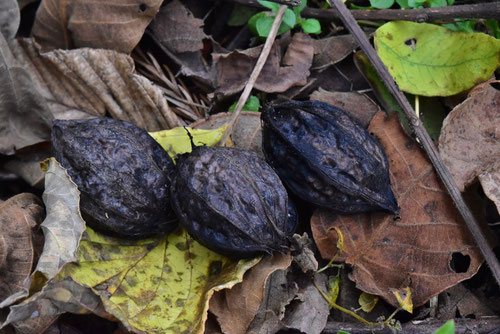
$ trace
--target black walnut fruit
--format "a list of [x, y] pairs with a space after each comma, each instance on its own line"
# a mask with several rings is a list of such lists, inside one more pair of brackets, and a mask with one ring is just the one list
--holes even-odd
[[314, 205], [331, 209], [341, 213], [356, 213], [382, 210], [393, 213], [398, 211], [397, 203], [390, 186], [387, 157], [378, 141], [344, 111], [329, 104], [317, 101], [289, 101], [267, 106], [261, 116], [263, 127], [263, 149], [267, 160], [274, 168], [285, 185], [297, 196]]
[[168, 232], [174, 229], [177, 223], [170, 205], [169, 195], [171, 180], [175, 167], [167, 153], [143, 130], [130, 123], [109, 118], [96, 118], [88, 120], [56, 120], [53, 125], [52, 134], [53, 151], [56, 158], [67, 171], [81, 193], [80, 208], [90, 226], [113, 235], [130, 238], [140, 238]]
[[235, 148], [215, 147], [195, 147], [192, 153], [180, 156], [177, 163], [177, 172], [172, 182], [171, 195], [172, 205], [182, 225], [198, 242], [219, 253], [235, 258], [245, 258], [274, 251], [287, 251], [290, 237], [294, 232], [297, 222], [295, 209], [289, 200], [286, 191], [279, 178], [270, 166], [254, 152]]

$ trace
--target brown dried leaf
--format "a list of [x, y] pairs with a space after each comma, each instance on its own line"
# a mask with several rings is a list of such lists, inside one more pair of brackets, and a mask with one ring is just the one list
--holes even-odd
[[20, 12], [17, 0], [2, 0], [0, 3], [0, 34], [2, 34], [6, 40], [10, 40], [14, 38], [17, 32], [19, 26], [20, 20]]
[[444, 121], [442, 130], [439, 140], [440, 155], [452, 174], [458, 186], [462, 191], [478, 177], [488, 197], [495, 202], [498, 210], [500, 211], [500, 140], [500, 115], [499, 111], [500, 99], [500, 81], [491, 81], [476, 87], [465, 101], [454, 108]]
[[[231, 136], [232, 141], [236, 147], [248, 149], [252, 150], [263, 156], [262, 147], [262, 134], [260, 118], [260, 113], [254, 112], [242, 112], [236, 123]], [[214, 129], [219, 128], [225, 124], [229, 123], [234, 113], [218, 113], [218, 114], [211, 116], [207, 119], [201, 119], [191, 124], [189, 127], [201, 129]]]
[[171, 51], [176, 53], [200, 51], [203, 47], [203, 39], [209, 37], [204, 33], [202, 28], [204, 24], [203, 20], [194, 17], [192, 13], [178, 0], [174, 0], [162, 8], [153, 21], [150, 26], [152, 33], [160, 43]]
[[268, 278], [272, 273], [278, 270], [283, 270], [289, 267], [292, 261], [292, 256], [277, 253], [273, 256], [266, 257], [246, 273], [243, 281], [232, 288], [219, 291], [214, 294], [210, 301], [210, 311], [216, 316], [221, 328], [224, 333], [238, 334], [239, 333], [243, 334], [247, 332], [248, 327], [257, 313], [264, 297], [265, 291], [265, 285]]
[[40, 201], [35, 195], [24, 193], [15, 196], [4, 202], [0, 203], [0, 308], [10, 305], [27, 293], [29, 286], [29, 279], [33, 263], [34, 253], [32, 238], [32, 229], [36, 227], [41, 221], [43, 217], [43, 209]]
[[343, 60], [357, 48], [357, 43], [351, 35], [341, 35], [315, 40], [313, 40], [314, 52], [314, 57], [311, 69], [314, 70], [322, 70]]
[[146, 28], [159, 10], [162, 0], [118, 0], [110, 1], [76, 0], [72, 1], [60, 0], [42, 0], [37, 12], [32, 32], [37, 42], [41, 44], [45, 51], [55, 49], [68, 49], [85, 47], [110, 49], [129, 54], [140, 40]]
[[40, 93], [33, 84], [29, 74], [26, 69], [17, 62], [12, 53], [7, 42], [0, 32], [0, 149], [0, 154], [13, 154], [15, 150], [41, 142], [50, 138], [50, 125], [52, 118], [47, 105]]
[[161, 89], [142, 76], [135, 74], [133, 60], [127, 55], [109, 50], [84, 49], [72, 50], [56, 50], [46, 53], [41, 53], [38, 45], [31, 40], [22, 39], [16, 44], [12, 43], [12, 50], [16, 59], [28, 69], [36, 86], [48, 102], [50, 110], [56, 118], [79, 118], [93, 116], [103, 116], [108, 113], [115, 118], [130, 121], [143, 128], [152, 131], [183, 125], [182, 120], [170, 110], [166, 100], [163, 96]]
[[344, 92], [328, 91], [321, 88], [311, 94], [310, 99], [324, 102], [338, 107], [346, 111], [356, 118], [364, 127], [367, 127], [373, 117], [376, 113], [381, 111], [380, 107], [371, 99], [367, 95], [356, 92]]
[[[386, 118], [384, 113], [379, 113], [373, 118], [369, 129], [378, 137], [385, 149], [390, 163], [391, 183], [401, 209], [400, 219], [396, 220], [391, 216], [381, 213], [347, 216], [338, 216], [326, 211], [316, 211], [311, 221], [314, 238], [323, 257], [329, 259], [338, 254], [336, 258], [354, 266], [350, 278], [356, 282], [358, 288], [368, 293], [381, 296], [394, 306], [398, 306], [393, 290], [399, 290], [409, 287], [412, 292], [414, 306], [419, 306], [442, 291], [474, 275], [483, 261], [481, 256], [452, 202], [439, 181], [431, 165], [415, 142], [405, 135], [396, 117]], [[462, 256], [470, 259], [470, 265], [464, 270], [454, 271], [452, 267], [456, 256]], [[338, 237], [337, 231], [342, 234], [344, 242], [342, 251], [337, 254], [336, 243]]]
[[[295, 33], [284, 56], [281, 55], [281, 49], [277, 42], [274, 44], [262, 71], [255, 85], [255, 89], [270, 93], [284, 92], [291, 87], [304, 85], [306, 84], [313, 58], [314, 50], [312, 38], [307, 35], [300, 33]], [[243, 89], [249, 77], [262, 50], [261, 46], [241, 51], [236, 51], [226, 54], [213, 54], [214, 63], [218, 72], [217, 77], [218, 87], [216, 92], [223, 95], [231, 95]]]

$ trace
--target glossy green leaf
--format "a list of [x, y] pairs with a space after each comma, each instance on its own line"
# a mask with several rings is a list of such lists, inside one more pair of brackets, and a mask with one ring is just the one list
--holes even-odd
[[[253, 95], [249, 97], [249, 98], [246, 102], [243, 107], [243, 111], [249, 111], [258, 112], [260, 108], [260, 101], [258, 97]], [[229, 111], [232, 112], [235, 110], [237, 103], [237, 101], [230, 106]]]
[[293, 8], [293, 10], [297, 17], [300, 17], [300, 13], [306, 8], [307, 4], [307, 0], [301, 0], [300, 4], [297, 6]]
[[274, 21], [274, 17], [268, 16], [269, 15], [266, 15], [259, 17], [257, 21], [256, 22], [256, 27], [257, 35], [261, 37], [267, 37], [272, 27], [272, 25]]
[[433, 96], [447, 96], [456, 94], [471, 88], [480, 82], [487, 80], [492, 74], [500, 63], [500, 41], [483, 33], [469, 33], [453, 32], [445, 28], [431, 24], [400, 21], [386, 23], [375, 32], [375, 46], [380, 57], [402, 90], [416, 95]]
[[291, 29], [292, 28], [295, 26], [297, 21], [295, 13], [290, 9], [286, 9], [284, 14], [282, 24], [280, 27], [280, 30], [284, 24], [285, 25], [289, 28]]

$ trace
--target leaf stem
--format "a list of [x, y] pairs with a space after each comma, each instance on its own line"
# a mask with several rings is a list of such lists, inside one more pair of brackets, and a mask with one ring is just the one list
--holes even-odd
[[219, 144], [220, 146], [224, 146], [230, 136], [246, 102], [249, 97], [255, 83], [267, 60], [277, 35], [277, 33], [283, 19], [287, 6], [281, 5], [277, 12], [272, 26], [256, 64], [247, 83], [246, 84], [234, 110], [234, 114]]

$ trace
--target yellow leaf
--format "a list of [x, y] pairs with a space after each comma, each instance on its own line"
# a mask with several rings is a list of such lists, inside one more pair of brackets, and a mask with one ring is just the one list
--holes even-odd
[[338, 227], [334, 227], [334, 229], [337, 235], [337, 244], [336, 242], [337, 249], [341, 252], [343, 252], [345, 250], [344, 245], [344, 236], [340, 228]]
[[100, 235], [88, 227], [81, 241], [78, 256], [78, 263], [66, 265], [59, 277], [70, 277], [76, 282], [91, 289], [99, 295], [107, 311], [123, 322], [129, 330], [153, 333], [203, 333], [210, 297], [216, 291], [230, 287], [242, 281], [243, 274], [261, 259], [235, 261], [211, 251], [196, 242], [184, 230], [178, 230], [165, 237], [137, 241], [123, 240]]
[[395, 296], [399, 304], [400, 308], [410, 313], [414, 312], [413, 311], [413, 307], [412, 294], [410, 287], [405, 287], [407, 288], [397, 289], [392, 289], [392, 291], [391, 291]]
[[378, 302], [379, 298], [378, 296], [362, 292], [359, 298], [358, 297], [358, 302], [362, 310], [367, 313], [371, 312]]
[[172, 129], [149, 133], [168, 153], [173, 160], [176, 156], [180, 154], [191, 152], [191, 141], [188, 135], [188, 130], [193, 138], [194, 144], [198, 146], [212, 146], [216, 144], [221, 140], [224, 133], [227, 128], [227, 124], [223, 126], [212, 130], [186, 128], [182, 127], [177, 127]]
[[333, 276], [329, 278], [328, 285], [328, 290], [326, 295], [328, 298], [328, 303], [331, 304], [335, 304], [338, 298], [338, 297], [340, 290], [340, 276]]

